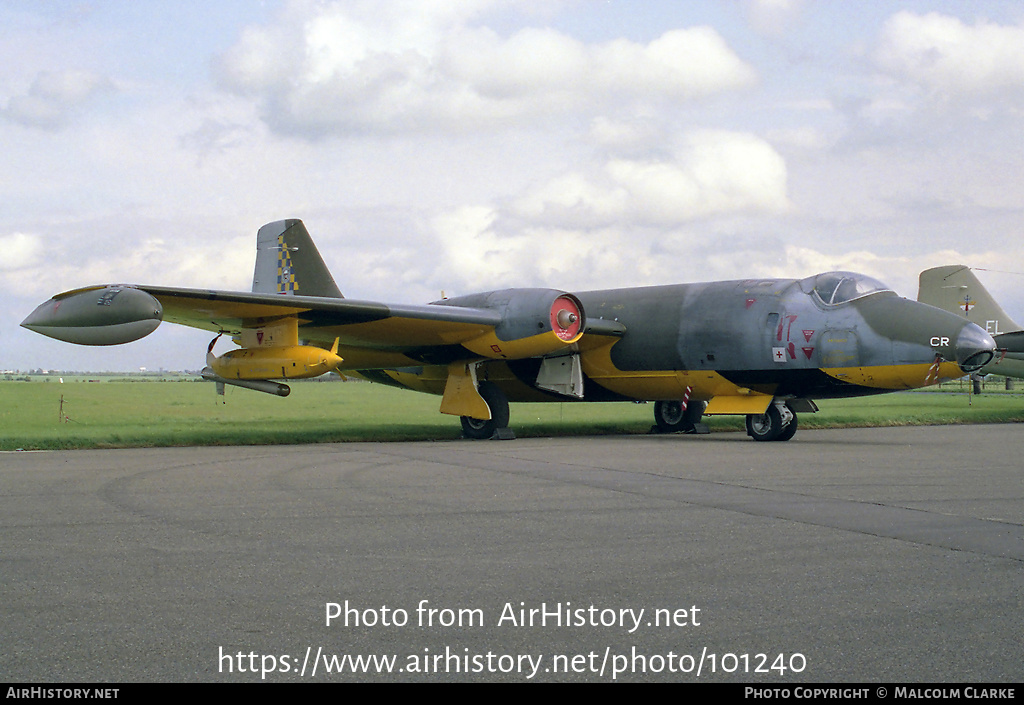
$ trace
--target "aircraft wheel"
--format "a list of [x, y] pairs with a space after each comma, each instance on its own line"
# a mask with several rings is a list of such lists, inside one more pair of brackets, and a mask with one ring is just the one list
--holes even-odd
[[659, 432], [664, 433], [672, 433], [684, 430], [685, 418], [685, 412], [680, 401], [656, 401], [654, 408], [655, 421]]
[[781, 412], [778, 406], [773, 403], [768, 408], [765, 414], [761, 415], [751, 414], [746, 417], [747, 434], [757, 441], [776, 441], [789, 440], [796, 432], [795, 414], [790, 413], [789, 423], [784, 426]]
[[493, 383], [485, 381], [478, 384], [478, 391], [488, 405], [492, 416], [491, 420], [486, 420], [465, 416], [460, 417], [464, 437], [471, 439], [490, 439], [501, 429], [507, 428], [510, 416], [508, 401], [504, 393]]
[[689, 432], [693, 430], [695, 424], [699, 423], [706, 403], [702, 401], [691, 401], [685, 409], [680, 401], [659, 401], [655, 403], [654, 412], [657, 429], [661, 433]]
[[797, 416], [794, 412], [790, 421], [784, 428], [776, 440], [781, 442], [784, 441], [788, 441], [794, 437], [798, 427]]

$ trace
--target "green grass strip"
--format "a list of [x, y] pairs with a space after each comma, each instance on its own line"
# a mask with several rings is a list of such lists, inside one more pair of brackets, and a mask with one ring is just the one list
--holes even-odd
[[[439, 397], [361, 382], [296, 382], [288, 399], [230, 387], [224, 397], [217, 397], [212, 383], [153, 379], [145, 382], [103, 378], [90, 382], [83, 378], [43, 377], [28, 381], [0, 381], [0, 450], [18, 450], [219, 445], [247, 445], [346, 442], [374, 442], [459, 439], [459, 419], [438, 414]], [[819, 401], [820, 414], [800, 414], [801, 429], [881, 426], [1024, 422], [1024, 393], [992, 390], [969, 398], [965, 386], [952, 383], [939, 390], [891, 394], [857, 399]], [[653, 421], [653, 405], [626, 403], [566, 403], [513, 403], [511, 425], [518, 438], [648, 433]], [[705, 420], [714, 431], [743, 429], [742, 417], [718, 417]]]

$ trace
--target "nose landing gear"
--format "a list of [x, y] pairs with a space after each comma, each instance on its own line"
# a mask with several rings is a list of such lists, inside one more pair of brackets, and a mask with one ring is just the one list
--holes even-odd
[[746, 416], [746, 427], [748, 435], [757, 441], [789, 441], [795, 434], [798, 426], [796, 414], [783, 402], [773, 402], [767, 409], [765, 413], [760, 415], [752, 414]]

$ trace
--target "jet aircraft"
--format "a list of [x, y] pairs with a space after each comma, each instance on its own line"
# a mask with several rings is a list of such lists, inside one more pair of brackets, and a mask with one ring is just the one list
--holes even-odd
[[661, 432], [703, 431], [702, 415], [744, 415], [748, 434], [758, 441], [786, 441], [797, 431], [797, 413], [817, 411], [814, 399], [859, 396], [926, 386], [977, 370], [992, 360], [996, 346], [988, 332], [954, 314], [901, 297], [873, 278], [848, 272], [829, 272], [802, 279], [759, 279], [576, 292], [539, 288], [504, 289], [436, 301], [425, 305], [398, 305], [344, 298], [300, 219], [270, 222], [258, 231], [256, 265], [251, 293], [141, 285], [99, 285], [65, 292], [40, 305], [21, 325], [62, 341], [90, 345], [120, 345], [152, 333], [163, 320], [230, 336], [240, 347], [218, 357], [208, 348], [204, 378], [286, 396], [288, 385], [273, 380], [302, 379], [333, 371], [359, 375], [371, 381], [441, 395], [440, 412], [460, 416], [464, 435], [471, 438], [509, 438], [509, 401], [653, 401], [656, 426]]
[[924, 270], [919, 276], [919, 286], [918, 301], [949, 311], [977, 324], [993, 336], [998, 349], [997, 354], [991, 362], [978, 370], [977, 375], [993, 374], [1024, 379], [1024, 331], [1001, 307], [979, 281], [970, 268], [964, 265], [950, 265]]

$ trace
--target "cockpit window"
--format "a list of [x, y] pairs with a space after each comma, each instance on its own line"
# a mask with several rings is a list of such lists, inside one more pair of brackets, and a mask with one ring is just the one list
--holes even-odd
[[814, 293], [824, 305], [833, 306], [849, 302], [877, 292], [892, 292], [890, 288], [881, 282], [865, 275], [848, 272], [829, 272], [810, 277], [801, 281], [801, 289], [806, 293]]

